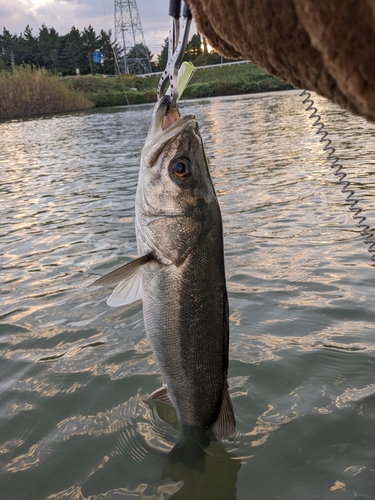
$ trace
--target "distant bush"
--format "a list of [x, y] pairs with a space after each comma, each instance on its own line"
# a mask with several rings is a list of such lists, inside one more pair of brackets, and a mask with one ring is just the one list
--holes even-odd
[[129, 93], [134, 91], [132, 89], [136, 88], [138, 96], [145, 92], [150, 92], [156, 95], [156, 90], [158, 85], [159, 77], [154, 77], [144, 78], [133, 75], [124, 75], [113, 77], [104, 77], [100, 75], [94, 76], [86, 75], [84, 76], [64, 77], [62, 80], [69, 88], [83, 92], [87, 95], [91, 93], [96, 94], [106, 94], [109, 92]]
[[142, 92], [125, 90], [118, 91], [114, 90], [112, 90], [105, 92], [88, 92], [87, 95], [89, 99], [93, 102], [96, 107], [103, 107], [116, 106], [138, 104], [156, 102], [156, 90], [147, 90]]
[[184, 93], [183, 96], [186, 97], [196, 98], [209, 97], [214, 95], [214, 86], [209, 83], [198, 83], [189, 86]]
[[265, 92], [279, 90], [285, 90], [292, 89], [292, 86], [268, 74], [262, 69], [250, 64], [243, 65], [223, 66], [218, 66], [208, 70], [198, 71], [194, 74], [190, 84], [186, 88], [182, 97], [183, 99], [204, 97], [236, 95], [241, 94]]
[[[94, 76], [90, 75], [59, 78], [43, 69], [37, 69], [30, 66], [15, 67], [11, 71], [3, 70], [0, 65], [0, 118], [20, 117], [65, 111], [72, 111], [86, 109], [94, 106], [99, 107], [106, 107], [133, 104], [151, 103], [156, 101], [157, 88], [159, 77], [155, 76], [144, 78], [134, 75], [124, 75], [113, 77]], [[201, 98], [249, 93], [291, 89], [290, 85], [275, 78], [252, 64], [228, 66], [218, 66], [208, 70], [196, 71], [181, 98]]]
[[86, 109], [93, 107], [93, 103], [81, 92], [74, 91], [63, 84], [60, 78], [56, 75], [51, 75], [44, 69], [35, 68], [30, 66], [20, 66], [12, 69], [11, 71], [5, 70], [0, 71], [0, 118], [20, 117]]

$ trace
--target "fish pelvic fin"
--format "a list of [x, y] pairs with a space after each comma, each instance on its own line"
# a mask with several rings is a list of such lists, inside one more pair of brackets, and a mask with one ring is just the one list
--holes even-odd
[[233, 408], [228, 389], [227, 383], [224, 390], [222, 406], [218, 417], [215, 423], [213, 424], [212, 431], [215, 437], [218, 441], [222, 441], [224, 439], [232, 437], [235, 433], [236, 429], [236, 423]]
[[108, 299], [107, 304], [113, 307], [117, 307], [126, 305], [136, 301], [142, 299], [143, 295], [142, 283], [140, 269], [143, 265], [155, 259], [154, 254], [153, 253], [149, 253], [130, 262], [111, 272], [106, 275], [101, 277], [93, 282], [90, 286], [96, 286], [117, 285], [117, 286]]
[[152, 399], [162, 401], [169, 404], [173, 406], [173, 403], [167, 388], [168, 387], [164, 386], [154, 391], [149, 395], [149, 399]]

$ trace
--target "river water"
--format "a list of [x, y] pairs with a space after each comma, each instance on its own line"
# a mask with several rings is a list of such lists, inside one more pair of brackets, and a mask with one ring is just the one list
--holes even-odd
[[[167, 405], [150, 403], [146, 396], [161, 385], [160, 374], [144, 332], [141, 302], [113, 310], [106, 305], [107, 289], [86, 287], [94, 278], [130, 260], [136, 253], [134, 206], [140, 150], [148, 128], [153, 107], [116, 108], [0, 123], [0, 268], [0, 500], [196, 499], [225, 500], [375, 499], [375, 267], [360, 237], [297, 91], [189, 102], [183, 112], [194, 112], [200, 123], [223, 216], [231, 330], [229, 381], [238, 430], [233, 440], [211, 444], [207, 451], [204, 474], [167, 459], [178, 437], [174, 413]], [[370, 221], [375, 224], [375, 126], [350, 115], [319, 97], [315, 100]]]

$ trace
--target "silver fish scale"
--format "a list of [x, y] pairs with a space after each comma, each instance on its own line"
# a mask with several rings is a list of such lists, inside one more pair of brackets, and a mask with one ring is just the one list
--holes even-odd
[[[228, 352], [229, 334], [228, 303], [225, 279], [222, 225], [221, 214], [198, 125], [193, 115], [188, 115], [163, 129], [164, 118], [169, 111], [169, 102], [162, 98], [155, 108], [148, 136], [143, 151], [136, 200], [136, 228], [139, 257], [152, 253], [153, 259], [141, 267], [143, 295], [143, 309], [146, 332], [180, 422], [191, 426], [210, 427], [218, 440], [233, 435], [235, 429], [235, 419], [227, 388]], [[181, 160], [184, 165], [189, 165], [187, 176], [179, 177], [174, 169]], [[153, 392], [152, 397], [166, 399], [165, 390]]]
[[228, 363], [228, 319], [223, 250], [221, 216], [217, 202], [208, 207], [203, 219], [209, 222], [204, 224], [197, 245], [180, 266], [157, 266], [153, 263], [143, 266], [142, 277], [144, 292], [143, 308], [146, 332], [177, 412], [179, 420], [187, 424], [209, 427], [216, 421], [221, 407], [226, 379]]

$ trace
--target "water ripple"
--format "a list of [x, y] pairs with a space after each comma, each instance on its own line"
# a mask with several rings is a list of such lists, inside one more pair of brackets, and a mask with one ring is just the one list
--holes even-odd
[[[96, 277], [129, 261], [137, 254], [134, 227], [134, 204], [140, 147], [131, 124], [134, 119], [142, 144], [146, 134], [153, 106], [118, 108], [1, 123], [0, 258], [2, 277], [0, 312], [0, 443], [2, 495], [8, 500], [27, 500], [31, 495], [51, 500], [132, 498], [137, 499], [198, 498], [202, 490], [208, 499], [242, 500], [250, 498], [297, 500], [301, 498], [373, 498], [375, 392], [373, 375], [375, 366], [373, 265], [351, 218], [308, 117], [294, 92], [188, 102], [185, 112], [194, 112], [199, 120], [223, 216], [231, 327], [229, 383], [239, 430], [231, 442], [213, 443], [206, 452], [207, 472], [196, 477], [164, 464], [179, 435], [174, 410], [162, 403], [147, 402], [147, 395], [160, 385], [160, 374], [144, 332], [140, 302], [116, 310], [106, 307], [107, 291], [87, 287]], [[373, 157], [374, 127], [317, 97], [318, 106], [373, 227], [375, 222], [374, 189], [375, 161]]]

